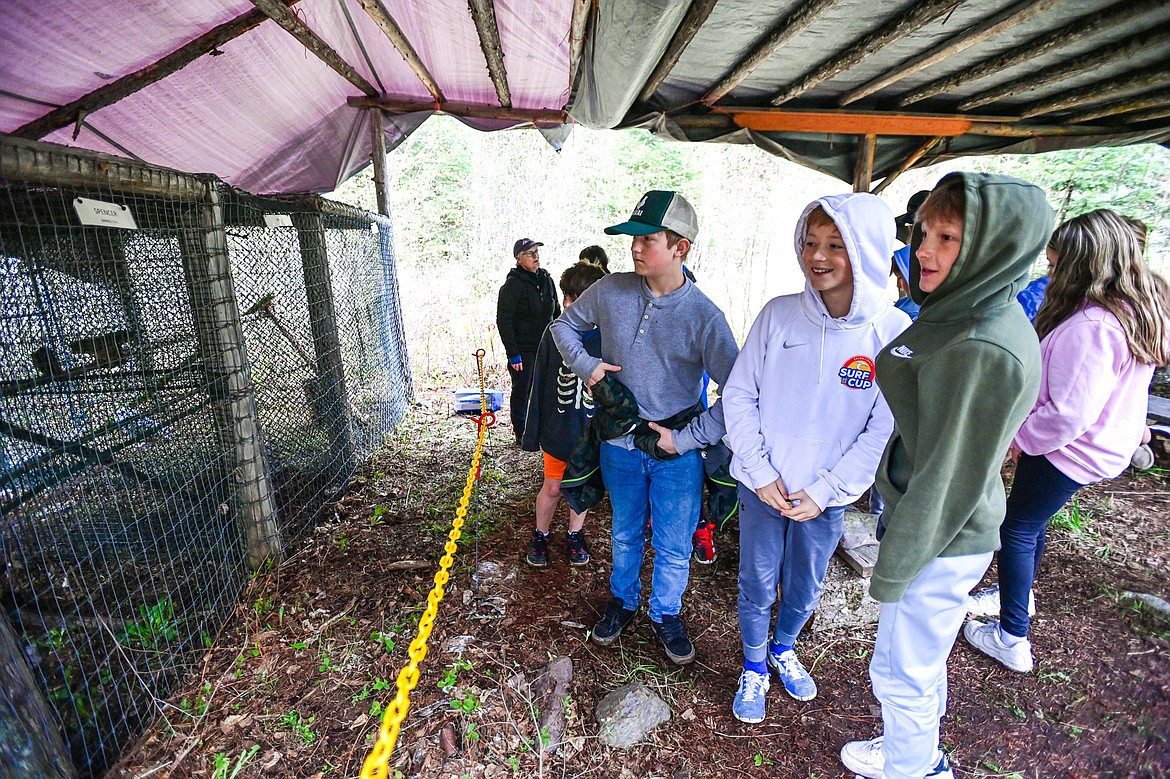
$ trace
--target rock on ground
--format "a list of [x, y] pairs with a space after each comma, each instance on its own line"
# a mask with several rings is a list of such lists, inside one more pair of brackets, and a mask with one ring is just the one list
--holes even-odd
[[622, 687], [605, 696], [596, 708], [595, 715], [600, 727], [599, 739], [604, 745], [616, 748], [627, 748], [640, 742], [649, 731], [670, 719], [671, 713], [669, 706], [648, 687], [640, 684], [631, 684]]

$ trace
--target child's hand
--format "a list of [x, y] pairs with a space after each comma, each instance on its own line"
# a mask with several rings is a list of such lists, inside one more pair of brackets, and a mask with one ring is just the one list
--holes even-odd
[[782, 480], [779, 478], [771, 483], [755, 490], [758, 498], [767, 505], [776, 510], [782, 512], [792, 508], [788, 502], [788, 498], [785, 485]]
[[673, 441], [673, 430], [659, 425], [653, 422], [649, 422], [649, 427], [660, 435], [657, 446], [669, 454], [678, 454], [678, 451]]
[[805, 491], [801, 490], [788, 496], [789, 501], [793, 504], [791, 508], [779, 510], [784, 516], [794, 521], [803, 522], [814, 518], [822, 513], [822, 509], [811, 499]]
[[1013, 444], [1009, 446], [1008, 456], [1012, 463], [1014, 464], [1018, 463], [1018, 459], [1022, 451]]
[[608, 373], [621, 371], [621, 367], [603, 362], [601, 362], [594, 370], [591, 374], [586, 386], [590, 388], [601, 380]]

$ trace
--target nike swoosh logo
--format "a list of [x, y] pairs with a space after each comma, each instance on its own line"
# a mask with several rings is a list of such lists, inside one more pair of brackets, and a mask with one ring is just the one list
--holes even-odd
[[790, 342], [786, 340], [781, 344], [784, 349], [789, 349], [800, 346], [805, 346], [808, 344], [805, 342]]
[[913, 352], [907, 345], [899, 345], [891, 350], [890, 354], [893, 356], [904, 359], [909, 359], [913, 356]]

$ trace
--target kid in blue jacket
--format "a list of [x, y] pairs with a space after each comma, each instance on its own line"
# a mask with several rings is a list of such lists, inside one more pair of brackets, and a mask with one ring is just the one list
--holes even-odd
[[[763, 721], [770, 665], [794, 699], [809, 700], [817, 695], [815, 682], [794, 653], [795, 640], [819, 601], [829, 559], [842, 535], [844, 509], [870, 487], [894, 420], [876, 385], [874, 360], [879, 350], [911, 324], [909, 318], [892, 306], [885, 294], [895, 233], [893, 213], [878, 197], [864, 193], [824, 197], [810, 204], [795, 227], [796, 252], [807, 282], [802, 293], [773, 298], [758, 315], [723, 390], [728, 445], [734, 452], [731, 473], [740, 483], [740, 558], [738, 611], [745, 661], [732, 713], [743, 722]], [[778, 583], [783, 588], [774, 629], [769, 630]]]

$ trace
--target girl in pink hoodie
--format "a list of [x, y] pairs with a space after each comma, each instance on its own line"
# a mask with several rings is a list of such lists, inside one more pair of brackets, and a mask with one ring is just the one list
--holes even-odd
[[1097, 210], [1066, 221], [1054, 232], [1046, 251], [1053, 266], [1052, 280], [1034, 324], [1041, 340], [1042, 374], [1038, 401], [1015, 437], [1010, 451], [1017, 469], [1000, 534], [999, 568], [1000, 621], [967, 623], [963, 633], [969, 643], [1013, 671], [1028, 673], [1034, 668], [1029, 631], [1029, 596], [1044, 546], [1048, 519], [1083, 485], [1120, 476], [1144, 435], [1148, 388], [1155, 367], [1170, 362], [1170, 309], [1165, 282], [1144, 264], [1142, 238], [1127, 219], [1109, 210]]

